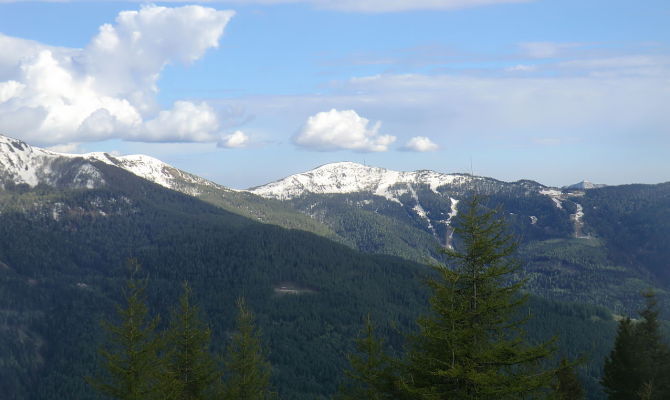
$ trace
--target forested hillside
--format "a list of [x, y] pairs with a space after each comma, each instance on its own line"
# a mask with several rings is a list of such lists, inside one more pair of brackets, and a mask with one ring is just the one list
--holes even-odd
[[[194, 198], [164, 189], [111, 166], [98, 165], [109, 185], [101, 189], [56, 190], [45, 186], [17, 186], [0, 192], [0, 293], [3, 340], [0, 356], [3, 391], [19, 399], [97, 398], [82, 379], [98, 366], [96, 349], [103, 336], [98, 320], [111, 317], [126, 275], [123, 267], [128, 256], [138, 258], [149, 278], [149, 305], [163, 316], [174, 304], [184, 280], [191, 282], [195, 300], [202, 306], [214, 333], [215, 351], [223, 351], [235, 316], [235, 299], [243, 294], [256, 314], [270, 352], [273, 380], [282, 399], [304, 399], [325, 398], [336, 391], [346, 365], [346, 354], [353, 349], [353, 339], [359, 334], [364, 315], [370, 313], [392, 345], [400, 349], [399, 331], [412, 331], [416, 317], [426, 306], [426, 291], [421, 279], [430, 273], [427, 267], [398, 258], [365, 255], [315, 235], [262, 224], [225, 211]], [[537, 300], [529, 310], [537, 316], [529, 327], [529, 334], [538, 341], [559, 333], [564, 353], [594, 355], [585, 371], [594, 389], [603, 355], [610, 348], [615, 325], [605, 310]]]

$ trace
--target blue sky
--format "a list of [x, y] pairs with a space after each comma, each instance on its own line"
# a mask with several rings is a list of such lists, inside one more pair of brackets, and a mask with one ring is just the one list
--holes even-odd
[[670, 5], [667, 1], [477, 0], [340, 0], [269, 0], [193, 3], [159, 3], [80, 1], [51, 3], [0, 0], [0, 132], [33, 144], [68, 152], [101, 151], [150, 154], [178, 167], [237, 189], [258, 185], [329, 162], [349, 160], [399, 170], [431, 169], [444, 172], [468, 171], [504, 180], [533, 179], [548, 185], [565, 185], [584, 179], [611, 184], [670, 181]]

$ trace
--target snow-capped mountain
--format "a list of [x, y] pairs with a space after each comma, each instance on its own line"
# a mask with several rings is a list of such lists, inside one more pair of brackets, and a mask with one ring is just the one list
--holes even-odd
[[198, 195], [203, 187], [211, 187], [226, 190], [226, 188], [194, 175], [185, 172], [171, 166], [157, 159], [144, 155], [115, 156], [108, 153], [66, 154], [31, 146], [19, 140], [0, 135], [0, 189], [8, 184], [20, 185], [25, 184], [31, 187], [41, 184], [58, 187], [77, 188], [97, 188], [105, 186], [104, 174], [99, 169], [96, 164], [101, 163], [121, 168], [138, 176], [170, 189], [179, 191], [191, 195]]
[[602, 184], [596, 184], [586, 180], [564, 187], [566, 189], [584, 190], [600, 188], [607, 186], [608, 185]]
[[[584, 209], [578, 202], [584, 191], [553, 188], [528, 180], [505, 182], [491, 178], [455, 173], [449, 174], [425, 170], [403, 172], [367, 166], [351, 162], [330, 163], [262, 186], [249, 189], [251, 193], [268, 198], [281, 200], [303, 213], [323, 222], [342, 235], [347, 235], [351, 230], [368, 229], [360, 223], [361, 219], [390, 218], [395, 221], [420, 230], [446, 246], [450, 246], [453, 232], [451, 228], [452, 221], [459, 211], [459, 201], [475, 193], [487, 196], [493, 204], [500, 204], [507, 210], [516, 229], [526, 235], [541, 237], [587, 237], [583, 221]], [[381, 225], [388, 224], [390, 220], [386, 219]]]
[[[364, 192], [383, 197], [394, 202], [400, 202], [400, 197], [421, 186], [427, 187], [435, 194], [441, 193], [443, 188], [462, 188], [468, 186], [488, 186], [492, 183], [507, 184], [493, 179], [463, 174], [448, 174], [425, 170], [409, 172], [403, 172], [367, 166], [352, 162], [338, 162], [324, 165], [310, 171], [293, 175], [283, 179], [264, 185], [249, 189], [250, 192], [267, 198], [273, 198], [281, 200], [289, 200], [307, 194], [342, 194]], [[534, 187], [538, 189], [545, 188], [541, 184], [529, 181], [521, 181], [513, 184], [523, 187]]]

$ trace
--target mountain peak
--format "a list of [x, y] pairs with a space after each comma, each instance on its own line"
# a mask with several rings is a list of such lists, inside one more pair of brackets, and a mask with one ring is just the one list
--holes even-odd
[[447, 174], [425, 170], [409, 172], [396, 171], [378, 167], [373, 167], [353, 162], [338, 162], [322, 165], [309, 171], [293, 175], [268, 184], [249, 189], [253, 193], [265, 197], [284, 200], [298, 197], [306, 193], [325, 194], [337, 194], [361, 192], [367, 192], [384, 197], [390, 200], [398, 201], [391, 188], [397, 184], [414, 185], [428, 185], [432, 191], [437, 192], [437, 188], [444, 185], [455, 183], [465, 183], [477, 178], [464, 174]]
[[31, 146], [17, 139], [0, 135], [0, 188], [4, 183], [23, 184], [34, 186], [41, 183], [53, 186], [79, 187], [94, 188], [104, 186], [105, 182], [100, 171], [92, 164], [97, 161], [123, 169], [145, 179], [165, 187], [191, 195], [199, 194], [202, 186], [208, 186], [227, 189], [207, 180], [185, 172], [171, 166], [155, 158], [142, 154], [122, 156], [116, 156], [103, 152], [97, 152], [82, 154], [61, 153]]
[[595, 184], [587, 180], [583, 180], [579, 182], [565, 187], [563, 188], [568, 189], [585, 190], [604, 187], [607, 185], [601, 184]]

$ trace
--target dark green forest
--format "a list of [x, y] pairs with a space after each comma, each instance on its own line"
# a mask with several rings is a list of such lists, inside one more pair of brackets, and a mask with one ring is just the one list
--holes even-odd
[[[213, 352], [223, 354], [235, 325], [236, 301], [242, 295], [256, 315], [256, 321], [269, 352], [272, 384], [282, 399], [324, 399], [336, 393], [348, 364], [347, 360], [364, 325], [364, 316], [369, 314], [388, 344], [390, 353], [403, 351], [404, 333], [416, 330], [416, 317], [427, 310], [428, 291], [423, 281], [433, 273], [429, 266], [397, 257], [365, 254], [311, 233], [260, 223], [199, 200], [160, 187], [112, 167], [100, 164], [109, 186], [94, 190], [56, 190], [41, 185], [35, 188], [15, 187], [0, 192], [0, 374], [0, 391], [18, 399], [94, 399], [101, 398], [82, 378], [96, 373], [101, 361], [97, 351], [105, 336], [99, 321], [112, 318], [127, 277], [124, 267], [128, 258], [137, 258], [148, 278], [147, 295], [149, 308], [161, 316], [168, 316], [180, 295], [183, 281], [191, 283], [194, 303], [199, 305], [212, 331]], [[557, 336], [557, 355], [574, 359], [582, 355], [587, 360], [577, 368], [591, 399], [604, 398], [599, 383], [604, 359], [612, 348], [617, 325], [608, 309], [597, 306], [532, 297], [520, 312], [532, 316], [526, 326], [530, 342], [539, 343]]]

